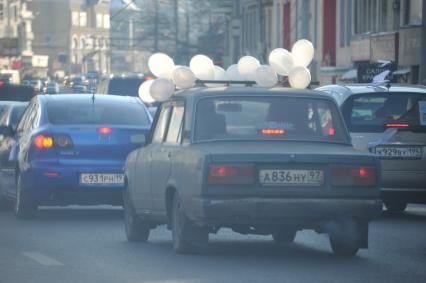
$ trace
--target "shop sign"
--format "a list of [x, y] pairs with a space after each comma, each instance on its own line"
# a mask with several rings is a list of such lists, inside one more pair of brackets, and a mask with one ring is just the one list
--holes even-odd
[[404, 66], [408, 66], [419, 65], [421, 54], [421, 27], [415, 27], [417, 28], [400, 29], [399, 40], [399, 58], [398, 56], [399, 65]]

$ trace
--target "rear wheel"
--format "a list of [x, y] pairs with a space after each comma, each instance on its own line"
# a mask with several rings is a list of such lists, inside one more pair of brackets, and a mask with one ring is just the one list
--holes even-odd
[[142, 220], [136, 213], [133, 205], [130, 198], [129, 193], [126, 188], [123, 192], [123, 203], [124, 215], [125, 229], [127, 240], [132, 242], [137, 241], [145, 242], [149, 239], [150, 228], [149, 224]]
[[206, 246], [208, 242], [208, 230], [197, 226], [190, 221], [184, 213], [179, 195], [176, 192], [173, 197], [171, 220], [173, 243], [173, 248], [175, 252], [183, 254], [197, 252], [201, 248]]
[[15, 213], [18, 218], [23, 219], [27, 219], [34, 218], [36, 214], [38, 207], [38, 205], [35, 200], [31, 197], [29, 193], [24, 190], [22, 182], [21, 176], [18, 176], [16, 188], [16, 198], [14, 208]]
[[407, 206], [407, 202], [403, 200], [385, 200], [384, 203], [386, 208], [389, 212], [396, 213], [401, 213], [405, 210]]
[[297, 231], [293, 230], [283, 230], [273, 233], [272, 235], [274, 242], [278, 244], [283, 244], [292, 243], [295, 239]]

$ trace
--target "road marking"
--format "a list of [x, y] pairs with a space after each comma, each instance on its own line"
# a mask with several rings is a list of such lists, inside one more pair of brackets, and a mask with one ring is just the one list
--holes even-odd
[[63, 266], [64, 264], [54, 259], [44, 255], [38, 252], [22, 252], [22, 254], [33, 260], [42, 265], [49, 266]]

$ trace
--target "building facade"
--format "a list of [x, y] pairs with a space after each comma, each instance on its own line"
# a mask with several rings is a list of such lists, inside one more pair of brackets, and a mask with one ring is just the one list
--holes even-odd
[[30, 8], [35, 15], [33, 22], [34, 32], [34, 41], [33, 45], [34, 53], [39, 55], [48, 57], [48, 74], [52, 76], [62, 76], [66, 74], [71, 74], [86, 73], [89, 71], [96, 71], [100, 73], [108, 73], [110, 70], [110, 54], [109, 50], [110, 40], [110, 16], [109, 12], [110, 0], [64, 0], [60, 1], [50, 0], [32, 0], [29, 4]]
[[419, 69], [421, 53], [422, 13], [423, 0], [270, 0], [236, 0], [234, 4], [229, 27], [229, 55], [235, 63], [241, 55], [253, 55], [265, 63], [271, 49], [279, 47], [290, 49], [295, 41], [302, 38], [310, 39], [315, 48], [315, 56], [310, 68], [313, 80], [321, 84], [326, 84], [342, 82], [354, 82], [371, 79], [363, 74], [364, 70], [368, 69], [387, 61], [394, 71], [394, 81], [413, 83], [419, 83]]
[[10, 69], [19, 71], [21, 76], [24, 76], [26, 72], [29, 72], [32, 66], [32, 59], [33, 55], [32, 44], [33, 39], [32, 24], [33, 16], [32, 12], [28, 10], [28, 1], [24, 0], [0, 0], [0, 69]]

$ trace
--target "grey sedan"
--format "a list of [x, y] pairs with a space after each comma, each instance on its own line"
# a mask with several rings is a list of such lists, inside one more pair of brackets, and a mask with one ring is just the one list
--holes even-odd
[[271, 235], [277, 244], [292, 242], [298, 230], [309, 229], [328, 234], [333, 251], [341, 255], [355, 255], [359, 248], [368, 248], [368, 221], [380, 214], [382, 205], [379, 197], [380, 171], [378, 161], [373, 155], [355, 150], [351, 145], [349, 136], [335, 102], [330, 98], [313, 91], [278, 88], [268, 89], [249, 87], [228, 87], [224, 88], [197, 88], [176, 93], [171, 100], [160, 105], [151, 134], [147, 139], [147, 145], [132, 152], [128, 157], [125, 168], [126, 188], [124, 192], [125, 225], [127, 238], [131, 241], [148, 239], [150, 230], [159, 224], [167, 224], [172, 230], [174, 250], [179, 253], [191, 252], [207, 245], [209, 233], [214, 233], [223, 227], [229, 227], [237, 233]]

